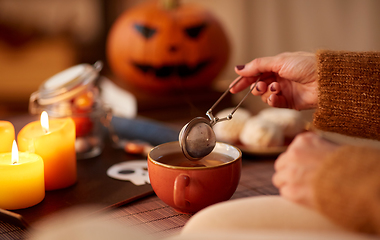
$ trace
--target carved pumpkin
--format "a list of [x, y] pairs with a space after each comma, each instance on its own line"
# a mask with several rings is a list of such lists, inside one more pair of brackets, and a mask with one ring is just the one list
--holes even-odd
[[114, 74], [122, 80], [142, 89], [159, 92], [181, 88], [192, 89], [210, 86], [212, 82], [220, 72], [227, 62], [230, 50], [228, 39], [219, 22], [209, 11], [194, 5], [178, 5], [176, 1], [171, 0], [169, 6], [163, 6], [162, 1], [149, 2], [130, 9], [121, 15], [114, 23], [109, 33], [107, 41], [107, 54], [108, 62]]

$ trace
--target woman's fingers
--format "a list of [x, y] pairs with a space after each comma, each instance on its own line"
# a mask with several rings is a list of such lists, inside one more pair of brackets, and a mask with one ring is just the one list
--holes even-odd
[[[255, 88], [252, 92], [253, 95], [257, 96], [262, 95], [269, 91], [270, 93], [274, 93], [276, 94], [280, 92], [280, 86], [279, 84], [273, 76], [273, 74], [269, 75], [263, 74], [260, 78], [260, 80], [257, 84]], [[275, 91], [271, 91], [271, 87], [274, 86]], [[267, 93], [267, 97], [269, 97], [269, 93]]]
[[236, 78], [229, 86], [230, 88], [233, 84], [235, 86], [231, 88], [230, 92], [234, 94], [235, 93], [237, 93], [245, 89], [255, 82], [256, 82], [257, 78], [258, 77], [244, 77], [241, 79], [239, 79], [241, 77]]
[[[272, 73], [261, 73], [263, 74], [259, 74], [252, 76], [248, 76], [240, 75], [244, 77], [240, 80], [239, 81], [240, 76], [235, 79], [229, 86], [235, 85], [234, 86], [230, 91], [232, 93], [237, 93], [249, 87], [256, 82], [257, 79], [260, 78], [258, 84], [255, 88], [254, 96], [255, 95], [262, 95], [259, 93], [263, 93], [266, 92], [267, 86], [276, 81], [276, 75]], [[237, 83], [235, 82], [240, 81]], [[256, 89], [258, 88], [259, 90]]]
[[281, 88], [279, 83], [277, 82], [272, 82], [268, 87], [270, 92], [273, 94], [279, 94], [281, 92]]
[[289, 106], [286, 99], [283, 95], [279, 94], [277, 95], [272, 93], [268, 98], [266, 102], [267, 102], [268, 105], [272, 107], [283, 108], [289, 108]]
[[266, 92], [267, 92], [267, 84], [265, 82], [259, 81], [256, 86], [252, 91], [252, 94], [256, 96], [259, 96]]
[[[261, 92], [257, 92], [257, 88], [255, 91], [252, 91], [253, 95], [261, 95], [261, 100], [265, 103], [272, 107], [283, 108], [288, 108], [289, 106], [286, 98], [282, 95], [281, 91], [280, 86], [277, 82], [274, 82], [268, 86], [264, 83], [258, 86]], [[263, 89], [262, 93], [261, 89]]]

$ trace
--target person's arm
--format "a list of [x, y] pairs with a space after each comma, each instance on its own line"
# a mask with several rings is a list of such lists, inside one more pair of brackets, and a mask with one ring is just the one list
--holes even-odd
[[[339, 133], [351, 136], [380, 140], [380, 52], [355, 52], [327, 51], [318, 51], [316, 55], [318, 64], [318, 107], [314, 117], [314, 126], [321, 130]], [[323, 162], [322, 166], [316, 174], [313, 188], [316, 201], [316, 208], [325, 215], [345, 227], [357, 231], [380, 234], [380, 150], [353, 146], [345, 146], [338, 149]]]
[[380, 150], [374, 148], [353, 146], [346, 145], [340, 146], [324, 140], [314, 133], [308, 132], [298, 135], [295, 139], [284, 153], [279, 156], [275, 163], [275, 168], [276, 172], [273, 176], [273, 184], [278, 187], [281, 196], [293, 202], [298, 203], [316, 210], [323, 214], [338, 225], [350, 230], [380, 235]]
[[335, 222], [344, 227], [356, 231], [370, 233], [380, 235], [380, 150], [372, 148], [349, 146], [344, 146], [339, 148], [332, 154], [324, 160], [322, 165], [315, 174], [313, 186], [315, 201], [315, 208]]

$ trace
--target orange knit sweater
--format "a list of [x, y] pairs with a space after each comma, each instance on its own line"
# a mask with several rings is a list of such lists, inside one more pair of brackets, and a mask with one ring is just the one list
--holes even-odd
[[[325, 131], [335, 132], [351, 136], [380, 140], [380, 52], [351, 52], [329, 51], [317, 51], [319, 86], [319, 98], [318, 107], [314, 117], [314, 126]], [[380, 235], [380, 150], [355, 146], [341, 146], [338, 150], [328, 157], [316, 175], [314, 186], [318, 210], [340, 225], [352, 230]]]

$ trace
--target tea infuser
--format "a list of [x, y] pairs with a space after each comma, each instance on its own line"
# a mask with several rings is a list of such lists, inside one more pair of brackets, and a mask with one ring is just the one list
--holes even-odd
[[259, 77], [244, 97], [232, 111], [227, 117], [222, 118], [214, 117], [212, 111], [226, 95], [230, 90], [233, 87], [244, 77], [240, 76], [222, 95], [206, 113], [210, 120], [202, 117], [197, 117], [193, 119], [184, 126], [181, 130], [179, 134], [179, 143], [183, 153], [190, 160], [195, 161], [200, 159], [211, 153], [215, 146], [216, 142], [216, 137], [214, 132], [212, 128], [216, 123], [227, 120], [231, 120], [232, 116], [242, 103], [248, 96], [255, 87], [260, 79]]

